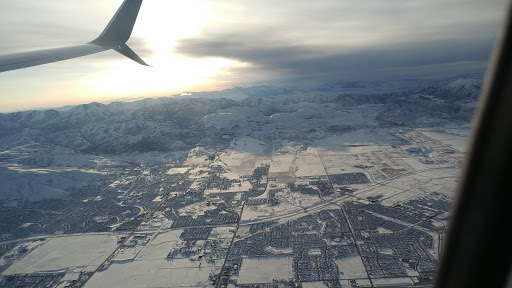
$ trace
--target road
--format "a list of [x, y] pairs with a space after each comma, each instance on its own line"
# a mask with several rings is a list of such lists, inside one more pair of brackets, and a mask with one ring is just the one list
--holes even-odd
[[[114, 259], [118, 252], [124, 245], [134, 234], [139, 228], [141, 224], [152, 218], [155, 212], [156, 211], [164, 204], [166, 199], [169, 197], [172, 192], [169, 192], [164, 198], [165, 200], [162, 201], [157, 205], [148, 213], [146, 215], [142, 221], [135, 227], [133, 229], [120, 244], [116, 246], [112, 253], [110, 253], [108, 257], [98, 266], [86, 280], [82, 283], [82, 287], [84, 287], [89, 280], [106, 264], [113, 259]], [[180, 178], [182, 179], [176, 180], [173, 182], [178, 182], [184, 179], [185, 177]]]
[[220, 271], [218, 279], [217, 278], [216, 288], [219, 288], [221, 284], [221, 282], [222, 276], [226, 266], [231, 250], [237, 234], [239, 228], [243, 213], [244, 208], [247, 201], [244, 201], [244, 202], [241, 209], [238, 222], [236, 227], [231, 241], [222, 267]]

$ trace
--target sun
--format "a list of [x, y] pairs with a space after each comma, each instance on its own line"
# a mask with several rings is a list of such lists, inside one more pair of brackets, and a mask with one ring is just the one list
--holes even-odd
[[[226, 59], [215, 58], [195, 59], [187, 58], [173, 53], [173, 48], [178, 40], [199, 35], [202, 28], [215, 19], [211, 3], [198, 0], [176, 1], [162, 0], [144, 1], [131, 37], [143, 40], [147, 49], [151, 51], [151, 57], [142, 57], [151, 67], [144, 67], [127, 60], [121, 58], [117, 61], [104, 64], [109, 66], [107, 71], [93, 77], [87, 81], [94, 92], [100, 95], [155, 95], [159, 93], [175, 92], [192, 90], [196, 87], [207, 87], [212, 78], [222, 72], [224, 68], [238, 65], [237, 62]], [[136, 46], [132, 49], [137, 52]]]
[[161, 0], [145, 1], [141, 8], [137, 22], [134, 28], [133, 35], [143, 37], [149, 47], [159, 53], [169, 53], [176, 41], [180, 39], [194, 36], [199, 34], [201, 29], [214, 19], [212, 4], [210, 3], [198, 0], [177, 1]]
[[95, 93], [104, 94], [108, 94], [113, 96], [122, 95], [142, 95], [140, 94], [155, 95], [161, 92], [176, 92], [193, 90], [195, 86], [206, 87], [211, 78], [221, 72], [223, 67], [236, 65], [232, 61], [224, 59], [189, 59], [173, 55], [166, 57], [160, 56], [151, 58], [148, 63], [157, 63], [155, 67], [143, 67], [129, 61], [109, 63], [110, 67], [109, 71], [91, 79], [87, 82], [94, 87]]

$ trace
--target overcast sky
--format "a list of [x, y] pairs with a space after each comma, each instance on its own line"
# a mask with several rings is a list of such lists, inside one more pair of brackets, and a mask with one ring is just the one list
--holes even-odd
[[[129, 46], [153, 67], [143, 67], [111, 51], [66, 61], [0, 74], [0, 112], [12, 111], [37, 107], [50, 107], [143, 96], [164, 96], [187, 91], [214, 90], [239, 86], [264, 84], [287, 85], [306, 84], [345, 80], [376, 80], [435, 77], [485, 71], [488, 60], [502, 24], [508, 2], [504, 0], [407, 0], [371, 1], [329, 0], [315, 1], [307, 0], [253, 1], [145, 0], [142, 6]], [[0, 54], [86, 43], [93, 39], [100, 33], [121, 4], [121, 0], [82, 1], [76, 0], [19, 0], [15, 1], [0, 1]]]

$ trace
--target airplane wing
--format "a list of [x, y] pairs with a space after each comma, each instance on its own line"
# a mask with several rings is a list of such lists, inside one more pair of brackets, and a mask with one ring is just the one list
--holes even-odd
[[130, 36], [143, 0], [125, 0], [104, 30], [96, 39], [88, 43], [74, 46], [34, 51], [4, 55], [0, 55], [0, 72], [2, 72], [19, 69], [60, 61], [88, 55], [112, 49], [142, 65], [149, 66], [133, 51], [126, 44]]

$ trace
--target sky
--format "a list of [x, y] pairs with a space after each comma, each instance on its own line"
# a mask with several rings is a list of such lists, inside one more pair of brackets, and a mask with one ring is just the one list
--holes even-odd
[[[278, 1], [258, 0], [207, 0], [144, 0], [132, 36], [127, 44], [152, 67], [144, 67], [112, 51], [30, 68], [0, 73], [0, 113], [46, 107], [51, 107], [147, 97], [167, 96], [184, 92], [219, 90], [234, 87], [266, 84], [292, 86], [339, 81], [364, 81], [439, 77], [443, 76], [484, 72], [504, 19], [508, 2], [504, 0], [391, 0], [387, 1], [375, 0], [360, 1], [344, 0], [282, 0]], [[5, 54], [86, 43], [97, 38], [123, 0], [18, 0], [14, 1], [0, 1], [0, 55]]]

